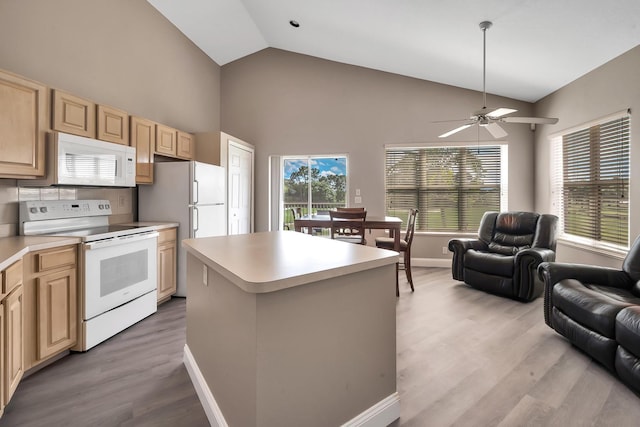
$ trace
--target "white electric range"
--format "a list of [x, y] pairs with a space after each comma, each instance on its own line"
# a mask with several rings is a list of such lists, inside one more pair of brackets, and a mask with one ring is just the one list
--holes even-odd
[[72, 236], [80, 238], [82, 243], [79, 253], [79, 308], [80, 318], [78, 344], [73, 350], [86, 351], [105, 340], [157, 311], [157, 231], [152, 227], [146, 226], [110, 225], [108, 220], [112, 212], [109, 200], [53, 200], [49, 201], [25, 201], [20, 203], [20, 235]]

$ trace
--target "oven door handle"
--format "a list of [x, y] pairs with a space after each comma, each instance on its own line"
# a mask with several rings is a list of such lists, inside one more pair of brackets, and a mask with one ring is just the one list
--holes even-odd
[[120, 236], [108, 239], [85, 243], [83, 245], [84, 250], [91, 250], [100, 249], [113, 246], [120, 245], [137, 242], [149, 239], [157, 238], [160, 234], [156, 231], [142, 233], [130, 235]]

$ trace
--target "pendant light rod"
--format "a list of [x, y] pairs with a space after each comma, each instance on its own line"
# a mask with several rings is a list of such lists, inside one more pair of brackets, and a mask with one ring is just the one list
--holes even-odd
[[483, 109], [487, 108], [486, 107], [486, 30], [492, 26], [492, 22], [488, 21], [482, 21], [479, 25], [483, 33]]

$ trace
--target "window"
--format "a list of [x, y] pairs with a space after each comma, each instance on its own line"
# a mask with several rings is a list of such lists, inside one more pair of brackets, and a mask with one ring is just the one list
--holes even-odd
[[293, 219], [292, 208], [303, 215], [325, 211], [338, 207], [346, 206], [347, 197], [346, 193], [347, 161], [346, 156], [333, 156], [329, 157], [319, 156], [282, 157], [282, 192], [284, 225], [292, 228]]
[[506, 210], [507, 190], [506, 180], [507, 174], [507, 144], [502, 145], [486, 145], [400, 148], [386, 147], [385, 166], [386, 211], [388, 216], [396, 216], [406, 219], [410, 208], [417, 208], [419, 212], [416, 229], [422, 231], [464, 232], [477, 232], [480, 220], [484, 212], [490, 210]]
[[625, 112], [601, 120], [566, 132], [557, 136], [552, 139], [552, 159], [553, 165], [552, 186], [554, 212], [560, 219], [560, 236], [565, 239], [592, 246], [603, 248], [627, 249], [629, 241], [629, 203], [629, 141], [630, 116]]

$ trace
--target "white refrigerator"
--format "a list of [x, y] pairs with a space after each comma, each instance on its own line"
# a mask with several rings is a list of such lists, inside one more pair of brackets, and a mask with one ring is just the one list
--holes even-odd
[[177, 247], [177, 296], [186, 296], [186, 254], [181, 245], [182, 239], [227, 235], [227, 223], [225, 169], [219, 166], [193, 161], [179, 161], [177, 162], [155, 162], [154, 167], [154, 183], [150, 185], [138, 185], [138, 221], [162, 221], [179, 223]]

